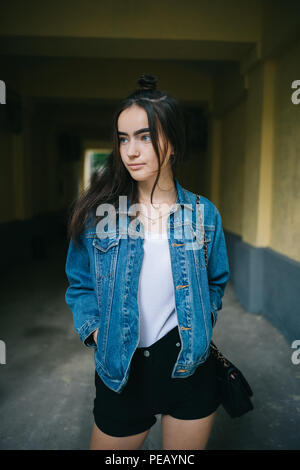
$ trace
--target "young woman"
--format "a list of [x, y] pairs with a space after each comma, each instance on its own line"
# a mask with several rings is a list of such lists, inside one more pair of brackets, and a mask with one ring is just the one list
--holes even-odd
[[175, 176], [176, 163], [183, 158], [185, 147], [185, 125], [182, 112], [177, 101], [165, 92], [156, 90], [157, 78], [151, 75], [142, 75], [138, 82], [140, 87], [122, 102], [114, 117], [113, 128], [113, 150], [108, 158], [106, 166], [93, 180], [89, 189], [76, 201], [69, 225], [70, 241], [66, 264], [69, 286], [66, 293], [66, 301], [73, 314], [75, 328], [84, 345], [94, 348], [96, 394], [93, 411], [94, 419], [90, 449], [140, 449], [156, 419], [155, 414], [161, 414], [163, 449], [205, 449], [220, 400], [217, 384], [215, 364], [210, 352], [209, 345], [229, 274], [227, 254], [220, 213], [211, 201], [201, 195], [200, 202], [194, 193], [182, 188]]

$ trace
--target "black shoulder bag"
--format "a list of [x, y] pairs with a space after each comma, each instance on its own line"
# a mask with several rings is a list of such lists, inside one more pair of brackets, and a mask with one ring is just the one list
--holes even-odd
[[[222, 354], [215, 344], [211, 340], [210, 347], [210, 353], [215, 358], [217, 369], [217, 379], [219, 383], [219, 388], [221, 396], [221, 401], [224, 408], [232, 418], [241, 416], [254, 408], [250, 398], [253, 394], [252, 389], [240, 370], [226, 358]], [[203, 246], [205, 257], [206, 269], [208, 266], [208, 255], [203, 222], [200, 207], [200, 195], [197, 195], [197, 209], [199, 217], [203, 240], [204, 245]]]

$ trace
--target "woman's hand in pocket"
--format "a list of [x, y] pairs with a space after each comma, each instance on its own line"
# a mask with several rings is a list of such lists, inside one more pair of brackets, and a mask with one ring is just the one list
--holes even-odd
[[98, 329], [96, 329], [93, 333], [93, 338], [97, 346], [97, 341]]

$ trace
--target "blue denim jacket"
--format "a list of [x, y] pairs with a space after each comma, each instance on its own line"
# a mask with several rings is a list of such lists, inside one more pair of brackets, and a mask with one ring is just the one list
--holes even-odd
[[[73, 314], [74, 326], [83, 344], [94, 349], [95, 367], [101, 379], [111, 390], [121, 393], [128, 381], [132, 357], [139, 343], [139, 313], [137, 299], [139, 280], [143, 259], [143, 224], [136, 216], [134, 229], [130, 226], [128, 214], [131, 210], [128, 202], [124, 212], [120, 206], [116, 213], [116, 224], [106, 232], [98, 224], [86, 229], [81, 235], [81, 247], [76, 246], [70, 239], [66, 262], [66, 272], [69, 282], [65, 297], [67, 303]], [[199, 224], [199, 214], [196, 208], [196, 194], [182, 188], [176, 178], [177, 202], [168, 215], [167, 228], [179, 332], [181, 339], [181, 348], [171, 374], [171, 378], [183, 378], [192, 375], [199, 364], [206, 360], [210, 352], [209, 346], [218, 312], [222, 307], [222, 299], [226, 285], [230, 275], [225, 241], [220, 213], [211, 201], [201, 195], [200, 203], [203, 225]], [[203, 247], [203, 227], [207, 249], [207, 266]], [[99, 327], [96, 346], [92, 334]]]

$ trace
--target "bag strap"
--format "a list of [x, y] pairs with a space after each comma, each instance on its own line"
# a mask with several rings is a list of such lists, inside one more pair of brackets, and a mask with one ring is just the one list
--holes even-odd
[[[208, 258], [207, 245], [207, 241], [205, 237], [204, 227], [200, 206], [200, 195], [196, 194], [197, 213], [200, 221], [200, 225], [202, 236], [204, 243], [203, 247], [205, 256], [205, 260], [206, 268], [208, 267]], [[227, 367], [230, 365], [226, 359], [221, 352], [213, 342], [212, 339], [210, 343], [210, 348], [213, 355]]]
[[225, 358], [221, 352], [217, 347], [211, 339], [210, 346], [211, 353], [217, 358], [217, 360], [221, 361], [224, 365], [224, 366], [229, 367], [230, 365], [230, 364], [226, 358]]
[[[200, 226], [203, 242], [203, 247], [205, 256], [205, 260], [206, 268], [208, 267], [208, 262], [207, 241], [205, 235], [204, 227], [200, 206], [200, 195], [196, 194], [196, 202], [197, 212], [200, 222]], [[236, 369], [224, 356], [211, 339], [210, 344], [210, 350], [211, 352], [216, 358], [219, 362], [223, 363], [224, 367], [228, 368], [231, 366], [235, 369]], [[237, 370], [234, 370], [231, 375], [233, 379], [236, 374], [237, 374]], [[249, 388], [248, 391], [249, 395], [251, 395], [252, 391], [248, 383], [246, 382]], [[240, 371], [239, 372], [241, 375]]]
[[196, 202], [197, 212], [200, 222], [200, 228], [203, 241], [204, 244], [203, 247], [205, 257], [205, 261], [206, 269], [208, 266], [208, 258], [207, 241], [205, 237], [204, 225], [203, 222], [200, 205], [200, 195], [197, 194], [196, 197]]

